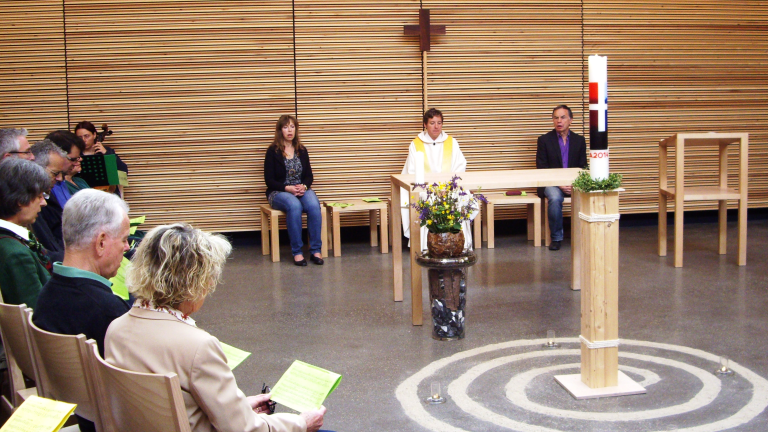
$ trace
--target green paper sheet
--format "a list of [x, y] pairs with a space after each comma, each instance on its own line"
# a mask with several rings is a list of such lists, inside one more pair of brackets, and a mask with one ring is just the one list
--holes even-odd
[[332, 203], [327, 203], [328, 206], [335, 207], [345, 208], [351, 206], [355, 204], [336, 202], [330, 202]]
[[334, 391], [341, 381], [342, 376], [324, 369], [296, 360], [272, 388], [270, 399], [297, 411], [302, 412], [309, 410], [319, 409], [327, 397]]
[[251, 353], [237, 348], [227, 344], [220, 342], [223, 351], [226, 356], [227, 360], [227, 364], [232, 370], [244, 361], [248, 357], [252, 354]]
[[363, 198], [362, 201], [370, 203], [373, 202], [382, 202], [379, 198], [375, 197], [370, 197], [372, 198]]
[[131, 265], [131, 261], [124, 257], [123, 256], [120, 267], [118, 269], [117, 274], [113, 278], [109, 279], [112, 284], [111, 289], [113, 293], [121, 298], [126, 301], [130, 300], [129, 299], [129, 292], [125, 283], [127, 270]]
[[75, 410], [76, 405], [39, 397], [33, 395], [28, 398], [13, 414], [0, 429], [1, 432], [54, 432], [59, 431], [66, 421]]
[[129, 231], [130, 235], [134, 235], [136, 233], [138, 226], [144, 223], [146, 219], [146, 216], [142, 216], [138, 217], [129, 219], [130, 224], [130, 228]]

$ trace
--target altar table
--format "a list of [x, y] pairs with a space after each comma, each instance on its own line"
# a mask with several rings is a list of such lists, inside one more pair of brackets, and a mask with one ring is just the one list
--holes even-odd
[[[472, 171], [461, 173], [452, 173], [426, 174], [425, 179], [427, 183], [450, 181], [454, 174], [460, 177], [459, 183], [464, 189], [475, 192], [479, 190], [527, 188], [570, 185], [582, 169], [577, 168], [541, 169], [486, 171]], [[400, 202], [400, 187], [409, 191], [409, 204], [413, 204], [419, 193], [412, 193], [416, 175], [391, 175], [391, 226], [393, 254], [393, 269], [394, 273], [393, 284], [394, 301], [403, 301], [402, 235], [401, 230], [402, 220]], [[412, 325], [422, 325], [423, 319], [422, 290], [422, 271], [415, 261], [418, 248], [421, 243], [421, 232], [416, 210], [411, 206], [410, 211], [411, 231], [411, 245], [415, 245], [410, 248], [411, 276]]]

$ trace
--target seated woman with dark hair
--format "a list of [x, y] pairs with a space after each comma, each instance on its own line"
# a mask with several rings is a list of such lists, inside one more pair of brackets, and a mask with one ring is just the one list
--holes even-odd
[[264, 164], [264, 174], [267, 187], [266, 195], [271, 206], [286, 213], [286, 221], [294, 263], [298, 266], [306, 266], [307, 262], [302, 255], [302, 227], [301, 214], [306, 212], [310, 244], [310, 261], [321, 266], [324, 262], [321, 253], [321, 243], [322, 217], [320, 204], [314, 192], [310, 188], [314, 180], [307, 150], [300, 142], [299, 133], [299, 125], [296, 119], [289, 115], [282, 115], [276, 124], [274, 140], [266, 152]]
[[87, 182], [83, 179], [77, 176], [82, 170], [81, 162], [82, 160], [82, 154], [85, 149], [85, 143], [73, 133], [66, 130], [58, 130], [48, 134], [45, 138], [52, 141], [59, 147], [67, 153], [67, 157], [71, 163], [70, 170], [65, 175], [65, 181], [61, 184], [66, 187], [70, 194], [74, 194], [80, 190], [90, 188]]
[[44, 168], [30, 161], [17, 158], [6, 158], [0, 165], [0, 286], [4, 303], [12, 304], [25, 304], [30, 307], [34, 308], [43, 285], [50, 279], [51, 263], [46, 252], [29, 230], [41, 209], [46, 203], [44, 196], [51, 186], [51, 181]]
[[129, 288], [137, 300], [128, 313], [112, 321], [105, 336], [105, 360], [118, 367], [138, 372], [159, 374], [174, 373], [178, 376], [192, 432], [234, 431], [243, 432], [315, 432], [322, 426], [325, 407], [297, 415], [284, 413], [268, 415], [269, 394], [247, 397], [239, 389], [218, 339], [198, 327], [189, 316], [201, 308], [207, 296], [214, 291], [220, 279], [224, 264], [231, 251], [231, 245], [223, 236], [206, 233], [187, 224], [175, 224], [156, 227], [148, 233], [135, 253], [127, 279]]
[[87, 156], [97, 154], [103, 154], [107, 155], [112, 154], [116, 155], [117, 165], [117, 169], [121, 171], [128, 172], [128, 167], [120, 158], [113, 149], [105, 145], [101, 142], [96, 142], [97, 132], [95, 127], [90, 121], [83, 121], [75, 125], [74, 132], [83, 142], [85, 147], [82, 153], [83, 156]]

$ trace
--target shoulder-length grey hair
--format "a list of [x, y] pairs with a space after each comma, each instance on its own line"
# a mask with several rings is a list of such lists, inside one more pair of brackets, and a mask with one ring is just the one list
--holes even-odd
[[19, 138], [27, 136], [28, 134], [27, 130], [22, 128], [21, 129], [9, 128], [0, 129], [0, 158], [7, 153], [19, 151], [20, 147]]
[[0, 164], [0, 219], [7, 219], [12, 217], [20, 211], [22, 206], [26, 206], [33, 200], [38, 198], [41, 194], [50, 190], [51, 186], [51, 180], [44, 169], [31, 161], [17, 158], [5, 158]]
[[81, 250], [88, 247], [91, 243], [102, 231], [113, 237], [119, 236], [122, 223], [129, 211], [128, 205], [120, 198], [113, 194], [90, 188], [79, 191], [68, 200], [64, 208], [62, 222], [62, 229], [65, 248], [69, 248]]
[[170, 307], [177, 308], [183, 301], [198, 302], [214, 291], [220, 280], [224, 264], [231, 251], [231, 245], [223, 236], [199, 230], [184, 222], [176, 224], [159, 226], [151, 230], [144, 238], [134, 254], [131, 267], [127, 271], [126, 284], [130, 292], [139, 299], [152, 301], [156, 307]]

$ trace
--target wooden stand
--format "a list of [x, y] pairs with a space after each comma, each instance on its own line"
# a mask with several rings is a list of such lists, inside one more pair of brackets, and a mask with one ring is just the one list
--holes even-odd
[[[718, 200], [719, 240], [719, 254], [726, 254], [727, 200], [737, 200], [739, 204], [738, 225], [738, 266], [746, 265], [747, 216], [748, 200], [748, 133], [715, 133], [679, 133], [659, 142], [659, 211], [658, 244], [659, 256], [667, 256], [667, 199], [674, 199], [674, 229], [675, 235], [674, 246], [675, 252], [674, 267], [683, 267], [683, 235], [684, 201]], [[709, 186], [685, 187], [685, 171], [684, 162], [686, 146], [719, 146], [719, 180], [717, 185]], [[739, 160], [738, 189], [728, 188], [727, 146], [735, 143], [739, 144]], [[668, 147], [675, 149], [675, 187], [668, 187], [667, 165]]]
[[[337, 257], [341, 256], [340, 232], [340, 214], [344, 212], [361, 211], [368, 211], [370, 216], [369, 226], [370, 232], [370, 243], [371, 247], [375, 247], [381, 244], [381, 253], [385, 254], [388, 253], [389, 240], [388, 205], [386, 200], [379, 202], [366, 202], [360, 199], [343, 201], [352, 205], [344, 208], [329, 205], [329, 201], [324, 201], [325, 208], [328, 213], [328, 248], [333, 250], [333, 256]], [[380, 232], [381, 242], [379, 242], [379, 235], [376, 228], [380, 226]]]
[[[573, 198], [575, 210], [572, 219], [578, 243], [579, 260], [581, 267], [580, 276], [581, 298], [581, 369], [580, 380], [574, 380], [572, 376], [555, 376], [556, 380], [577, 398], [600, 397], [644, 393], [645, 389], [620, 374], [618, 368], [618, 295], [619, 191], [584, 193], [574, 189]], [[592, 389], [604, 389], [597, 392]]]

